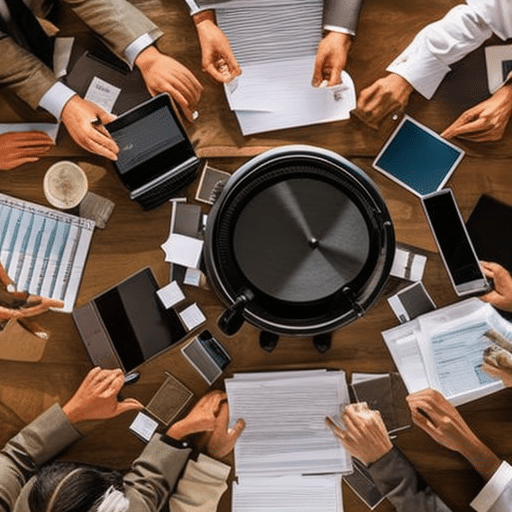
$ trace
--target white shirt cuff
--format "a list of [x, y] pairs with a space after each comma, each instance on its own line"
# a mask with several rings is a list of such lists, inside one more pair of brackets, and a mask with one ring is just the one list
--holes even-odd
[[64, 105], [77, 93], [61, 82], [56, 82], [43, 96], [38, 105], [53, 115], [56, 119], [60, 120]]
[[211, 9], [211, 7], [207, 8], [203, 7], [202, 9], [194, 0], [185, 0], [190, 10], [190, 14], [192, 15], [195, 14], [200, 11], [205, 10]]
[[342, 27], [340, 27], [329, 25], [324, 25], [324, 30], [348, 34], [354, 36], [356, 35], [355, 31], [350, 30]]
[[151, 45], [161, 36], [161, 32], [157, 30], [150, 32], [140, 36], [134, 41], [125, 49], [124, 54], [126, 60], [132, 69], [133, 68], [135, 60], [139, 54], [145, 49]]
[[506, 488], [512, 485], [512, 467], [507, 462], [503, 461], [491, 478], [470, 504], [477, 512], [486, 512], [492, 509], [494, 505]]
[[392, 62], [386, 69], [388, 72], [395, 73], [403, 77], [408, 82], [421, 94], [427, 99], [431, 99], [437, 89], [444, 78], [451, 68], [432, 55], [425, 52], [425, 55], [415, 55], [407, 48], [403, 53]]

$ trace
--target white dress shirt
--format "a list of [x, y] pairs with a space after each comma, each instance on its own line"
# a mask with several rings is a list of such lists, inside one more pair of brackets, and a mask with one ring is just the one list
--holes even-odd
[[410, 45], [388, 66], [387, 71], [398, 74], [406, 80], [421, 94], [428, 99], [432, 97], [446, 74], [451, 70], [450, 65], [460, 60], [469, 53], [477, 48], [494, 33], [504, 40], [512, 36], [512, 0], [467, 0], [465, 4], [457, 6], [450, 10], [444, 18], [427, 26], [418, 33]]
[[512, 467], [506, 462], [502, 462], [498, 469], [480, 492], [470, 504], [477, 512], [510, 512], [512, 509]]

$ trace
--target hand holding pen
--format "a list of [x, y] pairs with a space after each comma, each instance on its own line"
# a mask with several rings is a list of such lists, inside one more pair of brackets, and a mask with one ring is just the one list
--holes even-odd
[[117, 160], [117, 156], [119, 149], [117, 145], [103, 125], [114, 120], [115, 117], [93, 103], [83, 99], [79, 96], [75, 94], [66, 104], [63, 109], [61, 118], [69, 133], [76, 143], [85, 149], [93, 153], [103, 156], [112, 160]]

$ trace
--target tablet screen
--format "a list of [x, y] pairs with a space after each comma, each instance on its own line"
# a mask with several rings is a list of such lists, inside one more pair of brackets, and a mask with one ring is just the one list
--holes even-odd
[[464, 155], [463, 151], [441, 137], [436, 133], [406, 115], [380, 152], [373, 164], [374, 168], [380, 171], [415, 194], [421, 196], [440, 190], [448, 180], [450, 176]]

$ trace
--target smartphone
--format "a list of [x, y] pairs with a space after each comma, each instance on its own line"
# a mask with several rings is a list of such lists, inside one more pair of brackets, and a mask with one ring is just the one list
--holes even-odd
[[488, 283], [479, 265], [479, 261], [467, 231], [453, 193], [450, 188], [439, 191], [421, 197], [425, 212], [445, 266], [447, 270], [456, 293], [460, 296], [472, 293], [482, 292], [489, 289]]

